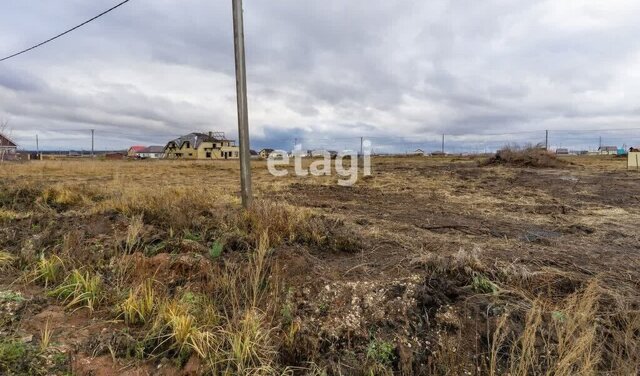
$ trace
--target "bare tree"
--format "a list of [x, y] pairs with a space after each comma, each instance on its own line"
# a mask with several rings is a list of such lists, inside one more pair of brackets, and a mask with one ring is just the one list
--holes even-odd
[[[7, 133], [8, 131], [9, 122], [8, 119], [0, 119], [0, 135], [5, 136], [3, 137], [8, 137]], [[8, 145], [4, 145], [4, 140], [0, 138], [0, 162], [4, 161], [9, 149], [5, 146], [9, 146]]]

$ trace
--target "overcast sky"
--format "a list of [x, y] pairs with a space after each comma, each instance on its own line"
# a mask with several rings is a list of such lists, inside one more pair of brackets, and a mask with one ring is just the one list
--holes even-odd
[[[252, 146], [287, 145], [295, 137], [317, 140], [357, 137], [407, 137], [417, 142], [438, 140], [440, 134], [472, 134], [575, 129], [640, 128], [640, 1], [625, 1], [551, 1], [298, 0], [244, 0]], [[9, 119], [12, 137], [25, 148], [35, 148], [35, 134], [40, 136], [41, 148], [90, 148], [90, 129], [96, 129], [98, 149], [127, 147], [132, 144], [164, 144], [168, 139], [193, 131], [219, 130], [237, 138], [231, 0], [133, 0], [112, 13], [52, 43], [0, 64], [0, 118]], [[5, 56], [43, 40], [81, 22], [116, 4], [119, 0], [2, 0], [0, 7], [0, 55]], [[543, 132], [536, 132], [534, 139], [543, 139]], [[628, 134], [637, 138], [639, 130]]]

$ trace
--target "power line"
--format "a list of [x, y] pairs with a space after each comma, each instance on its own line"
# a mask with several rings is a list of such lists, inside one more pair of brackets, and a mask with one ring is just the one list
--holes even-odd
[[0, 59], [0, 62], [4, 61], [22, 54], [32, 50], [50, 42], [71, 32], [91, 22], [112, 11], [130, 1], [131, 0], [124, 0], [118, 4], [82, 23], [55, 36], [33, 46], [21, 51]]

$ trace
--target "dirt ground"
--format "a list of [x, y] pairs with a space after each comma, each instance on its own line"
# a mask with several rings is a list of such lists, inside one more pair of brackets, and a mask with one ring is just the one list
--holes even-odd
[[[628, 312], [638, 312], [640, 298], [640, 173], [625, 170], [626, 161], [613, 157], [568, 157], [569, 165], [559, 168], [528, 168], [504, 166], [480, 166], [479, 158], [427, 157], [373, 158], [372, 176], [362, 178], [352, 187], [338, 186], [336, 176], [276, 178], [268, 174], [265, 162], [253, 162], [256, 200], [275, 203], [306, 215], [303, 225], [313, 226], [319, 240], [309, 241], [292, 235], [272, 244], [269, 259], [271, 276], [278, 279], [279, 305], [274, 316], [275, 360], [279, 374], [503, 374], [507, 369], [488, 371], [493, 334], [503, 313], [513, 310], [513, 327], [525, 326], [525, 312], [539, 299], [557, 305], [596, 278], [602, 288], [623, 302]], [[34, 161], [29, 163], [0, 165], [0, 248], [17, 258], [2, 270], [0, 281], [0, 341], [0, 374], [156, 375], [204, 374], [204, 362], [192, 353], [177, 363], [173, 352], [135, 351], [146, 328], [127, 325], [114, 308], [128, 286], [147, 277], [159, 281], [168, 296], [189, 290], [206, 295], [217, 288], [216, 274], [235, 261], [242, 265], [252, 244], [251, 229], [236, 237], [236, 228], [223, 226], [239, 211], [237, 162], [106, 161]], [[57, 255], [76, 267], [94, 267], [103, 278], [108, 297], [93, 311], [70, 307], [50, 294], [51, 287], [28, 277], [40, 254]], [[143, 216], [139, 239], [129, 250], [127, 238], [136, 212]], [[226, 244], [221, 259], [207, 258], [208, 250], [223, 236]], [[630, 370], [604, 358], [605, 371], [618, 375]], [[15, 346], [19, 355], [34, 354], [30, 362], [6, 356]], [[118, 261], [133, 264], [126, 275], [115, 272]], [[626, 352], [637, 348], [639, 332], [631, 335]], [[267, 209], [258, 220], [267, 222], [278, 214]], [[51, 344], [42, 347], [44, 333], [51, 331]], [[162, 211], [163, 204], [186, 212]]]

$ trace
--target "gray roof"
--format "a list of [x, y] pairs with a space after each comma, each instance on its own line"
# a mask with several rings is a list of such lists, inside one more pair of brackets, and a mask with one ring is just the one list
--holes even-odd
[[147, 147], [141, 151], [139, 152], [142, 153], [163, 153], [164, 151], [164, 146], [154, 145]]
[[225, 138], [224, 133], [217, 132], [213, 135], [206, 134], [204, 133], [194, 132], [187, 135], [182, 136], [169, 142], [167, 145], [167, 147], [169, 143], [174, 143], [180, 149], [184, 143], [189, 142], [192, 147], [196, 149], [200, 146], [202, 142], [209, 142], [232, 141]]
[[617, 146], [602, 146], [598, 149], [601, 151], [616, 151], [618, 150]]

